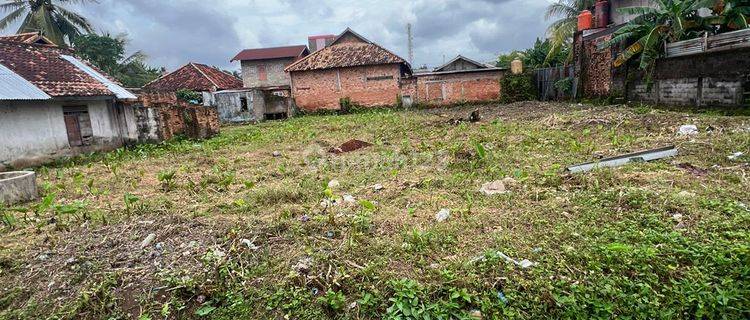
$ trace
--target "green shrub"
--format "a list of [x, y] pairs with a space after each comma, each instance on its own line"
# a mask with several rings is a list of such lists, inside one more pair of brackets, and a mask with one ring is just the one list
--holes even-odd
[[188, 89], [181, 89], [176, 92], [176, 96], [178, 100], [180, 100], [193, 104], [202, 104], [203, 100], [203, 98], [202, 94]]
[[500, 99], [502, 103], [509, 103], [521, 101], [535, 100], [537, 97], [537, 90], [531, 74], [527, 73], [516, 75], [509, 74], [505, 76], [500, 80], [501, 88], [501, 97]]

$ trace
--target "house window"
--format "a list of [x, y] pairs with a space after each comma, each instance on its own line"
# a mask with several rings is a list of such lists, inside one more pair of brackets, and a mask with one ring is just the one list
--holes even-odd
[[72, 106], [68, 107], [63, 107], [64, 120], [66, 125], [66, 129], [70, 146], [73, 147], [89, 146], [92, 144], [93, 134], [88, 108], [85, 106]]
[[267, 74], [265, 65], [258, 65], [257, 67], [258, 73], [258, 77], [260, 81], [266, 81], [267, 79]]
[[240, 111], [243, 112], [248, 112], [249, 110], [248, 99], [245, 97], [241, 97], [240, 100]]

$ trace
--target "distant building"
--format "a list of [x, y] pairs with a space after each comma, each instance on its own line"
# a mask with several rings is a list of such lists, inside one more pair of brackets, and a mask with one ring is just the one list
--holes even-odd
[[317, 35], [308, 37], [308, 46], [310, 51], [313, 52], [317, 51], [331, 45], [336, 38], [336, 35]]
[[243, 83], [245, 88], [257, 88], [290, 86], [290, 80], [289, 76], [284, 70], [287, 66], [309, 54], [308, 48], [304, 45], [291, 46], [268, 48], [250, 49], [244, 50], [236, 55], [231, 61], [240, 61], [242, 73]]
[[134, 109], [123, 104], [123, 100], [133, 100], [137, 97], [112, 80], [103, 72], [74, 56], [74, 51], [55, 46], [38, 33], [0, 37], [0, 171], [42, 164], [58, 158], [101, 150], [112, 150], [138, 139]]
[[411, 76], [411, 67], [407, 61], [384, 48], [368, 40], [350, 29], [346, 29], [330, 45], [311, 54], [290, 65], [285, 70], [290, 73], [292, 88], [292, 96], [299, 108], [308, 111], [327, 109], [339, 109], [341, 98], [347, 98], [354, 104], [365, 106], [385, 106], [395, 104], [401, 93], [401, 79]]
[[207, 65], [192, 62], [147, 84], [143, 87], [143, 91], [152, 93], [157, 92], [175, 92], [182, 89], [186, 89], [198, 92], [213, 92], [223, 90], [242, 88], [243, 86], [241, 80], [232, 75]]
[[404, 80], [402, 93], [404, 102], [411, 101], [426, 104], [449, 104], [467, 102], [489, 101], [499, 99], [501, 92], [500, 81], [505, 73], [505, 69], [499, 68], [464, 57], [460, 55], [445, 64], [434, 69], [430, 72], [415, 72], [412, 78]]

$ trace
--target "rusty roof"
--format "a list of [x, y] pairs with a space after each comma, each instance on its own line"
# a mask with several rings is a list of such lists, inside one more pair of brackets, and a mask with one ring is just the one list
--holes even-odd
[[403, 64], [409, 67], [408, 62], [397, 55], [357, 34], [349, 28], [340, 35], [336, 39], [332, 45], [319, 50], [292, 64], [284, 70], [288, 72], [349, 67], [372, 65], [391, 64]]
[[73, 51], [55, 46], [0, 40], [0, 63], [28, 81], [52, 97], [69, 97], [80, 96], [84, 97], [103, 96], [114, 96], [115, 94], [102, 83], [68, 61], [63, 59], [62, 55], [72, 55]]
[[267, 48], [247, 49], [240, 52], [230, 62], [239, 61], [265, 60], [268, 59], [293, 58], [303, 57], [310, 53], [306, 45], [296, 45], [294, 46], [288, 46]]
[[211, 92], [221, 90], [243, 88], [243, 83], [239, 78], [212, 67], [202, 64], [192, 62], [184, 66], [145, 85], [143, 90], [153, 92], [174, 92], [183, 89], [204, 92]]

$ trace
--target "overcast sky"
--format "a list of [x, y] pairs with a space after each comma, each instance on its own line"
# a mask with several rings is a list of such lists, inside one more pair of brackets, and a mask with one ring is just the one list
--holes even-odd
[[414, 35], [414, 66], [425, 64], [433, 67], [459, 54], [485, 62], [494, 60], [498, 53], [529, 47], [537, 37], [543, 37], [547, 24], [543, 12], [549, 0], [387, 0], [365, 1], [330, 0], [99, 0], [99, 4], [87, 4], [79, 10], [93, 22], [97, 30], [114, 34], [127, 33], [131, 41], [129, 50], [143, 49], [154, 66], [165, 66], [171, 70], [190, 61], [199, 62], [234, 70], [239, 69], [238, 63], [228, 62], [240, 49], [301, 44], [306, 44], [308, 35], [325, 34], [337, 34], [349, 27], [371, 40], [393, 51], [404, 58], [408, 57], [406, 23], [412, 23]]

